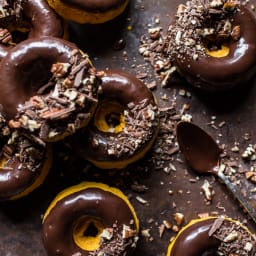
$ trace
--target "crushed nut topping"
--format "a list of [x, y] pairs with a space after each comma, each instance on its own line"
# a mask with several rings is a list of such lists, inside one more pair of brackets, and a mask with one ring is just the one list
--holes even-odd
[[2, 145], [1, 156], [4, 156], [6, 158], [6, 162], [2, 168], [14, 168], [18, 164], [20, 169], [26, 169], [30, 171], [34, 172], [38, 171], [41, 167], [43, 163], [46, 156], [46, 149], [45, 151], [46, 144], [42, 141], [32, 135], [26, 133], [22, 133], [16, 130], [10, 133], [10, 135], [0, 141], [5, 145]]
[[[107, 256], [126, 255], [128, 249], [135, 247], [138, 240], [138, 238], [136, 230], [133, 230], [132, 227], [125, 225], [121, 226], [117, 224], [119, 223], [114, 223], [113, 226], [108, 228], [104, 229], [101, 235], [100, 245], [98, 249], [94, 251], [89, 252], [88, 255], [91, 256], [102, 256], [109, 255]], [[106, 237], [106, 233], [108, 233], [107, 235]]]
[[109, 144], [102, 143], [95, 138], [93, 140], [98, 147], [101, 143], [101, 147], [105, 148], [105, 153], [114, 157], [112, 158], [118, 158], [126, 156], [131, 156], [137, 151], [147, 142], [151, 140], [153, 136], [155, 136], [159, 123], [159, 117], [158, 108], [149, 103], [147, 99], [145, 99], [138, 104], [130, 103], [124, 111], [125, 126], [122, 131], [118, 133], [114, 136], [110, 136]]
[[174, 62], [175, 58], [182, 60], [189, 57], [196, 61], [202, 56], [206, 56], [206, 50], [216, 50], [220, 48], [223, 43], [231, 41], [238, 41], [241, 35], [240, 26], [233, 24], [233, 14], [240, 11], [239, 5], [245, 5], [247, 1], [215, 0], [189, 0], [184, 4], [180, 4], [177, 9], [175, 20], [169, 27], [166, 33], [163, 32], [161, 26], [153, 27], [148, 30], [148, 34], [143, 35], [140, 40], [141, 42], [139, 49], [139, 53], [143, 56], [145, 61], [149, 63], [154, 69], [156, 73], [160, 77], [162, 87], [167, 86], [169, 82], [173, 77], [177, 69]]
[[66, 136], [74, 133], [75, 131], [88, 123], [92, 113], [97, 104], [98, 87], [100, 82], [100, 80], [94, 68], [91, 64], [87, 55], [80, 55], [79, 51], [74, 51], [70, 63], [56, 63], [52, 65], [51, 72], [54, 74], [46, 85], [40, 87], [36, 95], [32, 97], [26, 102], [18, 107], [17, 114], [13, 120], [10, 120], [9, 124], [11, 128], [18, 128], [27, 130], [44, 140], [50, 141], [54, 139], [58, 136]]
[[248, 230], [243, 227], [239, 222], [234, 222], [223, 219], [225, 217], [221, 217], [216, 219], [211, 228], [209, 232], [209, 236], [213, 236], [220, 241], [220, 245], [218, 246], [217, 253], [219, 255], [229, 255], [250, 256], [254, 256], [256, 252], [256, 243], [255, 239], [252, 234], [249, 233]]
[[232, 26], [232, 14], [239, 12], [238, 4], [240, 3], [239, 1], [219, 0], [190, 0], [183, 6], [182, 11], [178, 10], [179, 14], [176, 15], [175, 22], [169, 26], [169, 27], [163, 48], [164, 54], [172, 58], [175, 56], [182, 59], [184, 55], [193, 57], [207, 54], [206, 53], [206, 49], [217, 50], [222, 44], [228, 40], [232, 40], [237, 41], [240, 37], [240, 26]]
[[12, 44], [12, 39], [13, 41], [11, 33], [7, 30], [9, 29], [6, 29], [0, 28], [0, 42], [7, 45], [10, 44]]

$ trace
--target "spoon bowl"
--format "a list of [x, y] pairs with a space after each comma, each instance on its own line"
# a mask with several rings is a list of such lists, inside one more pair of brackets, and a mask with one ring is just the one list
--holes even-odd
[[176, 133], [179, 146], [180, 150], [184, 156], [190, 167], [199, 173], [207, 173], [205, 172], [216, 174], [217, 168], [219, 161], [221, 150], [217, 144], [210, 135], [209, 135], [196, 125], [189, 122], [179, 122], [177, 126]]
[[220, 167], [220, 155], [222, 151], [212, 137], [208, 134], [202, 129], [198, 126], [194, 124], [189, 122], [182, 121], [177, 124], [176, 131], [177, 140], [179, 145], [180, 150], [184, 157], [187, 163], [192, 169], [200, 174], [209, 173], [214, 175], [218, 177], [227, 187], [248, 213], [254, 222], [256, 223], [256, 213], [247, 200], [232, 182], [225, 175], [222, 171]]

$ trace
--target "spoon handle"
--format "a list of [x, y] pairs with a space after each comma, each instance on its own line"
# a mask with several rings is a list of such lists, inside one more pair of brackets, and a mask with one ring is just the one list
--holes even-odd
[[224, 172], [219, 171], [218, 173], [218, 177], [223, 181], [228, 188], [233, 194], [235, 197], [240, 203], [248, 213], [254, 222], [256, 223], [256, 211], [251, 206], [246, 199], [242, 194], [236, 187], [233, 183], [231, 183], [227, 177], [222, 173]]

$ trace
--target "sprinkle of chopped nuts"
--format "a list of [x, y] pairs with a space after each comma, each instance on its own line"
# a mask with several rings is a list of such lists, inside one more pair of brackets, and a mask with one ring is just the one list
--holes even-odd
[[174, 218], [178, 226], [179, 226], [183, 223], [184, 219], [184, 214], [180, 213], [175, 213], [174, 216]]

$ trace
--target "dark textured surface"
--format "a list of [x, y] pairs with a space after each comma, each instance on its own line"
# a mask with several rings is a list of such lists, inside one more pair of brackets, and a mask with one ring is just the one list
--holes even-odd
[[[208, 212], [215, 212], [228, 215], [233, 218], [249, 221], [249, 225], [254, 232], [256, 224], [250, 223], [249, 219], [225, 187], [210, 176], [197, 178], [196, 174], [187, 168], [186, 164], [173, 160], [176, 170], [168, 174], [161, 170], [156, 170], [152, 167], [142, 167], [138, 174], [138, 168], [130, 168], [130, 175], [124, 172], [116, 172], [110, 172], [99, 170], [87, 169], [88, 165], [75, 156], [73, 150], [61, 143], [55, 145], [55, 162], [51, 173], [42, 187], [24, 199], [13, 202], [0, 203], [0, 256], [14, 256], [27, 255], [42, 256], [46, 255], [41, 242], [41, 218], [48, 205], [53, 198], [61, 189], [86, 179], [101, 181], [120, 187], [127, 195], [131, 196], [131, 200], [137, 212], [141, 225], [141, 230], [150, 229], [151, 239], [141, 236], [138, 245], [135, 255], [157, 256], [165, 255], [169, 240], [176, 233], [166, 229], [163, 235], [159, 237], [159, 227], [165, 219], [174, 224], [173, 213], [182, 212], [185, 216], [185, 222], [197, 217], [199, 213]], [[78, 44], [84, 51], [89, 53], [95, 65], [99, 69], [109, 68], [122, 69], [135, 74], [140, 65], [145, 64], [143, 58], [138, 54], [139, 40], [142, 34], [146, 33], [149, 24], [154, 24], [155, 18], [160, 18], [160, 24], [165, 30], [179, 1], [163, 0], [131, 0], [128, 10], [116, 20], [103, 25], [92, 26], [70, 25], [70, 39]], [[193, 121], [198, 124], [215, 138], [228, 146], [228, 154], [235, 154], [230, 149], [236, 142], [240, 142], [239, 148], [244, 149], [250, 143], [255, 144], [256, 135], [255, 131], [256, 89], [253, 85], [244, 84], [245, 90], [235, 91], [219, 95], [211, 95], [196, 91], [183, 82], [177, 82], [162, 90], [158, 84], [158, 89], [154, 92], [158, 97], [160, 106], [169, 104], [159, 98], [165, 94], [171, 98], [176, 89], [180, 87], [190, 92], [192, 97], [188, 98], [177, 95], [177, 106], [181, 106], [185, 103], [190, 105], [189, 113], [193, 115]], [[215, 193], [211, 204], [207, 205], [201, 192], [201, 187], [205, 179], [211, 182]], [[147, 186], [148, 190], [141, 194], [131, 190], [129, 184], [135, 180]], [[216, 123], [227, 122], [221, 129], [213, 129], [209, 124], [212, 116], [216, 116]], [[125, 40], [126, 45], [122, 51], [114, 51], [115, 45], [120, 38]], [[153, 68], [148, 67], [146, 71], [151, 82], [154, 78]], [[138, 202], [135, 196], [139, 196], [148, 201], [145, 205]], [[249, 167], [239, 156], [241, 152], [234, 156], [238, 156], [238, 161], [248, 169]], [[248, 188], [253, 189], [255, 185], [246, 182], [243, 191]], [[242, 138], [248, 132], [252, 140], [247, 141]], [[250, 193], [251, 202], [256, 207], [254, 194]], [[190, 182], [189, 179], [196, 179], [195, 183]], [[169, 189], [173, 191], [173, 195], [168, 194]], [[67, 155], [65, 158], [62, 152]]]

